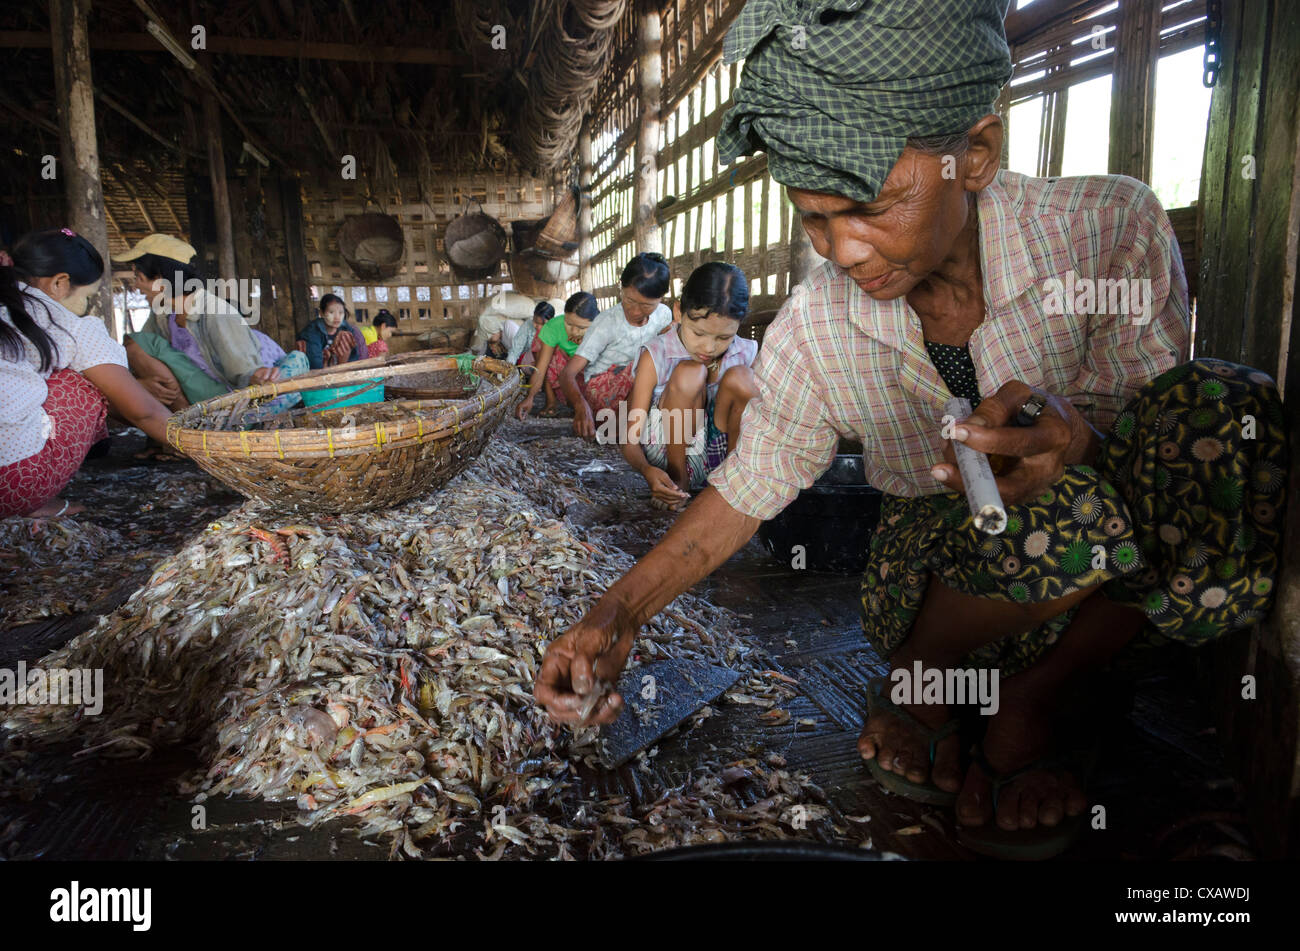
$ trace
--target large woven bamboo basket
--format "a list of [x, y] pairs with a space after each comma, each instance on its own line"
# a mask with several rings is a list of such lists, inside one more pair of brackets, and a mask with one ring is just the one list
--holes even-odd
[[386, 388], [407, 378], [460, 369], [457, 358], [418, 352], [379, 357], [302, 375], [280, 383], [257, 385], [197, 404], [172, 416], [167, 425], [168, 441], [212, 475], [249, 498], [289, 509], [336, 514], [392, 507], [440, 487], [474, 460], [522, 394], [519, 374], [502, 361], [480, 356], [471, 365], [480, 382], [472, 397], [449, 400], [405, 400], [311, 410], [300, 408], [270, 416], [253, 429], [244, 427], [249, 413], [277, 396], [307, 390], [366, 385], [381, 379]]

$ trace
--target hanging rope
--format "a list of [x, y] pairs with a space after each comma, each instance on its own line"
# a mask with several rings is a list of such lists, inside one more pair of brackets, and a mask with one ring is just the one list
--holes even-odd
[[567, 161], [575, 148], [583, 117], [609, 60], [614, 28], [627, 10], [627, 0], [559, 0], [536, 45], [537, 56], [530, 77], [518, 128], [512, 141], [522, 162], [540, 169], [554, 169]]

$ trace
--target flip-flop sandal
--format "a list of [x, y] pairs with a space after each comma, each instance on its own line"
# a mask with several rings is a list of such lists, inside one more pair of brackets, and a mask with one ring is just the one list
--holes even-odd
[[1096, 758], [1096, 749], [1074, 750], [1049, 754], [1019, 769], [1003, 774], [994, 769], [985, 757], [982, 746], [977, 744], [972, 751], [972, 760], [991, 780], [993, 816], [982, 826], [966, 826], [958, 824], [958, 841], [968, 849], [984, 856], [1015, 861], [1040, 861], [1058, 856], [1074, 845], [1084, 830], [1087, 820], [1087, 810], [1076, 817], [1066, 816], [1055, 826], [1038, 825], [1031, 829], [1004, 830], [995, 822], [999, 792], [1018, 778], [1035, 771], [1049, 770], [1070, 772], [1086, 789]]
[[552, 419], [559, 418], [561, 414], [560, 408], [544, 408], [541, 410], [537, 411], [536, 416], [543, 419]]
[[[930, 764], [934, 765], [938, 743], [958, 731], [962, 725], [961, 717], [954, 717], [937, 728], [932, 728], [916, 719], [907, 709], [896, 704], [885, 694], [885, 687], [889, 682], [887, 677], [877, 677], [868, 681], [868, 717], [881, 708], [909, 724], [929, 742]], [[955, 805], [957, 793], [943, 790], [932, 782], [915, 783], [903, 776], [885, 769], [879, 765], [877, 757], [864, 761], [874, 779], [883, 787], [906, 798], [926, 804], [946, 807]]]

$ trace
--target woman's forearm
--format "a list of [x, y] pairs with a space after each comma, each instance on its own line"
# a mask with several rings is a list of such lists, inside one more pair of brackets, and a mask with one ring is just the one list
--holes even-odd
[[166, 364], [154, 357], [133, 341], [128, 339], [125, 346], [130, 371], [137, 377], [147, 377], [159, 375], [161, 371], [167, 370]]
[[160, 413], [156, 411], [140, 416], [134, 416], [122, 413], [130, 424], [140, 429], [158, 443], [167, 444], [166, 424], [171, 415], [164, 410]]
[[645, 624], [677, 596], [688, 590], [723, 563], [753, 536], [762, 521], [733, 509], [711, 485], [681, 515], [658, 544], [606, 592], [601, 601], [612, 600], [626, 621], [635, 629]]
[[560, 380], [561, 388], [572, 407], [577, 411], [580, 406], [587, 406], [577, 386], [575, 373], [570, 371], [573, 364], [569, 364], [561, 375]]
[[638, 473], [644, 476], [646, 468], [649, 464], [639, 441], [631, 438], [629, 433], [629, 441], [619, 443], [620, 452], [627, 463]]

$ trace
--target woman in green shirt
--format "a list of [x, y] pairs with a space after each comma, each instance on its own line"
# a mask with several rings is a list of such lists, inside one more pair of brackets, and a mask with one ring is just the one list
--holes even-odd
[[545, 324], [539, 334], [541, 346], [528, 392], [516, 411], [520, 420], [525, 419], [533, 407], [534, 398], [540, 389], [545, 388], [546, 402], [539, 416], [554, 417], [559, 402], [565, 401], [559, 385], [560, 374], [580, 343], [588, 327], [600, 311], [594, 296], [586, 292], [577, 292], [566, 301], [564, 313], [554, 317]]

